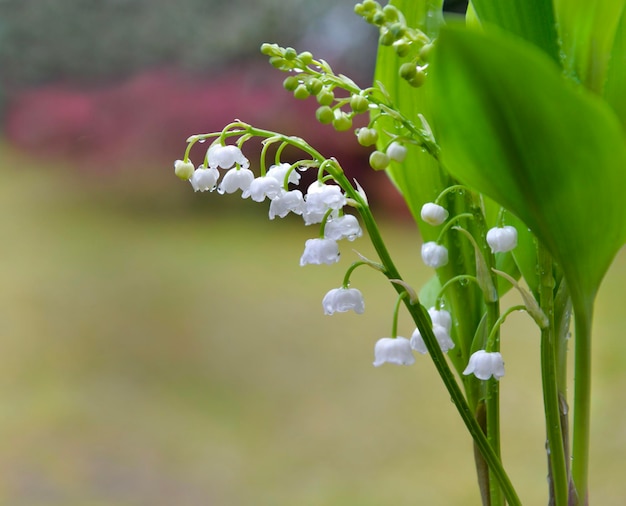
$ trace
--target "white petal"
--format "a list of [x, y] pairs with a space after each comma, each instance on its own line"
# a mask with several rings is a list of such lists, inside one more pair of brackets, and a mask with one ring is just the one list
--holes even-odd
[[336, 312], [345, 312], [352, 310], [358, 314], [362, 314], [364, 311], [364, 302], [362, 294], [358, 289], [342, 287], [330, 290], [325, 296], [322, 302], [325, 314], [330, 315], [334, 314]]
[[433, 203], [427, 203], [422, 206], [421, 213], [421, 218], [427, 223], [433, 226], [437, 226], [442, 224], [448, 218], [449, 214], [447, 210], [441, 206]]
[[254, 175], [251, 170], [242, 168], [231, 168], [224, 176], [218, 188], [218, 192], [221, 194], [227, 193], [228, 194], [233, 193], [238, 190], [247, 191], [254, 179]]
[[[315, 183], [309, 187], [309, 190], [306, 196], [307, 210], [312, 213], [324, 213], [330, 209], [338, 210], [346, 205], [346, 198], [343, 194], [340, 187], [335, 185], [315, 185]], [[312, 187], [314, 191], [310, 191]]]
[[489, 230], [486, 237], [488, 243], [493, 253], [510, 251], [517, 246], [517, 230], [512, 226], [507, 226], [500, 228], [496, 227]]
[[269, 210], [269, 218], [273, 220], [277, 216], [283, 218], [290, 212], [300, 215], [305, 211], [305, 202], [302, 193], [298, 190], [287, 191], [283, 190], [276, 198], [272, 199]]
[[446, 248], [432, 241], [423, 244], [421, 251], [422, 259], [427, 266], [434, 268], [442, 267], [448, 263], [448, 252]]
[[324, 236], [331, 239], [338, 240], [346, 238], [350, 241], [362, 236], [362, 231], [360, 226], [356, 217], [352, 215], [345, 215], [328, 220], [325, 225], [324, 232]]
[[411, 365], [415, 363], [415, 359], [411, 350], [409, 340], [403, 337], [398, 337], [394, 338], [382, 338], [377, 341], [374, 352], [375, 356], [374, 366], [379, 367], [385, 363], [389, 363], [399, 365]]
[[435, 324], [433, 327], [433, 332], [439, 344], [439, 346], [442, 352], [447, 353], [447, 351], [454, 348], [455, 344], [452, 340], [447, 330], [443, 326]]
[[492, 376], [496, 379], [498, 379], [504, 376], [504, 363], [501, 354], [498, 352], [487, 352], [484, 350], [480, 350], [471, 355], [467, 368], [463, 372], [464, 375], [474, 374], [478, 379], [487, 380]]
[[300, 260], [300, 265], [303, 266], [309, 264], [332, 264], [339, 261], [339, 251], [337, 242], [330, 239], [315, 238], [307, 240], [305, 244], [305, 249]]
[[[279, 181], [281, 185], [283, 185], [287, 173], [291, 167], [291, 165], [287, 163], [283, 163], [278, 165], [272, 165], [268, 170], [266, 175], [269, 177], [273, 177]], [[289, 183], [298, 185], [301, 177], [301, 175], [295, 169], [290, 172], [288, 182]]]
[[416, 328], [412, 335], [410, 341], [410, 345], [412, 349], [422, 354], [428, 353], [428, 350], [422, 337], [418, 329]]
[[249, 187], [242, 194], [243, 198], [251, 197], [252, 200], [258, 202], [262, 202], [266, 197], [272, 199], [276, 198], [280, 194], [282, 187], [280, 183], [274, 178], [266, 176], [264, 177], [259, 177], [253, 180]]
[[451, 314], [445, 310], [438, 310], [432, 307], [428, 311], [429, 315], [431, 318], [433, 325], [439, 325], [445, 328], [449, 334], [451, 330], [452, 322]]
[[407, 152], [407, 148], [401, 144], [394, 141], [389, 146], [386, 151], [386, 155], [391, 159], [401, 163], [405, 159]]
[[195, 192], [212, 191], [215, 187], [217, 181], [219, 177], [219, 172], [217, 169], [207, 168], [201, 166], [193, 172], [189, 180]]
[[227, 145], [223, 146], [219, 144], [213, 144], [208, 148], [207, 155], [208, 163], [210, 168], [216, 168], [220, 167], [226, 169], [232, 168], [236, 163], [242, 168], [247, 169], [249, 166], [249, 162], [238, 147], [233, 145]]

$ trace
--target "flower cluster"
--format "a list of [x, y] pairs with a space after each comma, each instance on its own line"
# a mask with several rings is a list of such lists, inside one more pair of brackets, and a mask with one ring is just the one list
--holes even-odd
[[[257, 202], [270, 201], [268, 218], [284, 217], [291, 213], [301, 216], [306, 225], [320, 224], [320, 235], [307, 240], [299, 262], [301, 266], [312, 264], [334, 264], [340, 260], [339, 241], [345, 239], [351, 242], [363, 234], [357, 216], [344, 213], [344, 208], [360, 199], [367, 205], [367, 199], [358, 184], [352, 199], [348, 198], [341, 184], [336, 173], [324, 176], [324, 167], [328, 160], [317, 160], [315, 164], [319, 171], [318, 178], [303, 191], [299, 190], [301, 171], [312, 165], [306, 162], [280, 163], [279, 159], [266, 170], [263, 162], [264, 150], [261, 157], [261, 176], [255, 176], [239, 145], [225, 143], [221, 139], [212, 143], [208, 149], [203, 164], [196, 168], [186, 155], [185, 160], [177, 160], [174, 165], [175, 173], [180, 179], [188, 180], [195, 192], [216, 191], [221, 194], [230, 194], [241, 191], [241, 196]], [[375, 346], [375, 367], [387, 363], [409, 366], [415, 362], [414, 351], [424, 354], [428, 351], [420, 330], [416, 328], [409, 339], [397, 335], [396, 329], [401, 296], [398, 300], [394, 314], [394, 326], [390, 337], [379, 339]], [[430, 226], [437, 227], [448, 221], [441, 231], [440, 240], [425, 242], [420, 253], [426, 265], [436, 269], [448, 264], [448, 249], [440, 243], [443, 235], [459, 217], [449, 218], [449, 211], [435, 201], [424, 204], [420, 217]], [[350, 267], [341, 287], [330, 290], [323, 298], [322, 305], [325, 314], [352, 311], [359, 315], [364, 312], [363, 294], [357, 289], [348, 287], [350, 274], [357, 264], [372, 264], [363, 260]], [[474, 374], [478, 379], [485, 380], [491, 377], [498, 379], [504, 374], [500, 353], [482, 350], [472, 355], [463, 374]], [[456, 347], [452, 334], [452, 316], [448, 311], [432, 307], [428, 311], [432, 325], [431, 330], [442, 352], [446, 353]], [[494, 253], [510, 251], [517, 244], [517, 232], [512, 226], [491, 228], [484, 239]], [[372, 153], [374, 159], [378, 156], [381, 160], [369, 160], [373, 166], [377, 164], [386, 165], [392, 160], [402, 163], [408, 150], [400, 141], [392, 140], [384, 152], [378, 150]], [[375, 130], [361, 129], [356, 134], [364, 139]], [[242, 130], [234, 131], [245, 141], [245, 124], [237, 123]]]
[[[194, 190], [200, 192], [217, 190], [219, 194], [232, 193], [241, 190], [243, 198], [249, 198], [256, 202], [262, 202], [266, 199], [270, 199], [269, 218], [273, 220], [277, 216], [282, 218], [291, 213], [302, 216], [306, 225], [323, 224], [323, 236], [307, 240], [299, 265], [316, 264], [331, 264], [339, 261], [339, 248], [337, 242], [342, 239], [354, 240], [363, 234], [356, 216], [342, 213], [347, 203], [347, 198], [338, 185], [328, 184], [317, 180], [310, 185], [304, 195], [299, 189], [290, 189], [289, 185], [298, 186], [301, 177], [296, 165], [282, 163], [271, 166], [264, 175], [258, 177], [249, 169], [250, 163], [238, 146], [215, 143], [208, 148], [205, 164], [195, 169], [191, 161], [179, 160], [175, 161], [175, 174], [183, 180], [189, 180]], [[219, 168], [227, 170], [219, 184]]]

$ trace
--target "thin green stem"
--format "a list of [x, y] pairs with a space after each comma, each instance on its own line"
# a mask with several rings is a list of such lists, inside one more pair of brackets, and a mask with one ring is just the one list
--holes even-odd
[[464, 218], [473, 219], [474, 215], [471, 213], [463, 213], [455, 216], [450, 219], [444, 226], [440, 232], [436, 242], [439, 243], [442, 241], [443, 237], [450, 229], [454, 227], [456, 222]]
[[540, 273], [540, 305], [543, 312], [549, 319], [549, 325], [541, 329], [541, 360], [542, 382], [546, 422], [547, 444], [548, 458], [550, 470], [552, 502], [555, 506], [567, 506], [569, 485], [562, 429], [555, 354], [557, 345], [554, 333], [554, 288], [553, 265], [551, 256], [543, 246], [539, 244], [538, 253], [538, 258]]
[[495, 350], [497, 333], [499, 329], [509, 315], [514, 312], [519, 311], [526, 311], [526, 305], [516, 305], [510, 307], [498, 318], [490, 332], [486, 342], [485, 350], [489, 352]]
[[439, 204], [439, 203], [444, 197], [450, 193], [454, 193], [458, 190], [464, 192], [468, 190], [466, 186], [458, 184], [454, 184], [454, 185], [449, 186], [442, 191], [437, 197], [434, 201], [435, 204]]
[[380, 265], [375, 263], [368, 260], [361, 260], [352, 263], [345, 273], [342, 285], [343, 288], [348, 288], [350, 285], [350, 278], [352, 274], [355, 269], [361, 266], [366, 265], [377, 270], [382, 271], [383, 267]]
[[574, 505], [586, 505], [588, 501], [588, 459], [590, 435], [590, 407], [591, 385], [591, 335], [592, 309], [586, 307], [587, 311], [575, 311], [575, 349], [574, 372], [575, 383], [574, 400], [572, 457], [572, 478], [578, 498]]
[[410, 297], [407, 291], [400, 290], [394, 307], [393, 316], [391, 336], [392, 338], [396, 338], [397, 336], [398, 318], [400, 305], [402, 304], [403, 300]]

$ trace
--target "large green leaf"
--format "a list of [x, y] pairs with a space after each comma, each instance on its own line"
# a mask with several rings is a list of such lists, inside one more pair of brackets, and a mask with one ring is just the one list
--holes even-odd
[[604, 92], [605, 97], [620, 119], [624, 127], [626, 127], [626, 8], [624, 8], [618, 25], [616, 31], [608, 67]]
[[598, 93], [602, 93], [616, 33], [626, 5], [626, 0], [603, 0], [599, 2], [592, 2], [588, 0], [553, 0], [558, 24], [565, 69], [588, 88]]
[[495, 0], [472, 0], [471, 5], [473, 12], [481, 22], [493, 24], [522, 38], [544, 50], [555, 61], [559, 61], [559, 52], [555, 18], [552, 1], [548, 0], [509, 0], [505, 1]]
[[626, 238], [626, 150], [622, 126], [606, 103], [580, 87], [576, 87], [563, 77], [557, 65], [544, 53], [518, 39], [499, 32], [480, 33], [459, 27], [448, 27], [441, 32], [430, 78], [435, 134], [440, 145], [443, 164], [455, 177], [495, 200], [523, 220], [560, 264], [571, 288], [576, 308], [590, 314], [597, 289], [614, 256]]
[[604, 0], [600, 1], [580, 0], [554, 0], [555, 11], [558, 24], [565, 69], [588, 88], [600, 94], [604, 87], [615, 39], [621, 19], [623, 28], [623, 15], [626, 4], [626, 0]]

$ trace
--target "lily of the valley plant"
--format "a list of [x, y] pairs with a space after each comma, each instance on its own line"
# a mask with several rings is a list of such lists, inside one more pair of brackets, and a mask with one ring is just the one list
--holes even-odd
[[[190, 136], [184, 157], [175, 163], [176, 174], [198, 191], [236, 192], [259, 203], [269, 199], [269, 219], [294, 213], [312, 228], [300, 259], [300, 265], [338, 263], [346, 242], [360, 238], [365, 227], [379, 258], [355, 258], [338, 287], [332, 287], [323, 299], [324, 313], [364, 312], [364, 295], [350, 282], [356, 268], [376, 268], [398, 292], [390, 334], [376, 341], [373, 365], [393, 364], [409, 366], [416, 362], [416, 353], [429, 355], [475, 444], [478, 481], [484, 505], [521, 504], [500, 458], [499, 394], [506, 391], [505, 362], [514, 358], [500, 354], [500, 328], [513, 311], [526, 311], [538, 327], [545, 415], [549, 505], [588, 505], [588, 459], [590, 422], [591, 330], [595, 295], [611, 261], [626, 239], [626, 141], [626, 0], [472, 0], [464, 20], [443, 20], [441, 0], [395, 0], [384, 7], [372, 0], [355, 5], [355, 12], [380, 30], [376, 76], [372, 87], [363, 89], [309, 53], [265, 43], [261, 49], [275, 68], [288, 73], [283, 86], [300, 99], [318, 100], [317, 120], [340, 131], [351, 130], [354, 115], [368, 115], [369, 125], [355, 130], [360, 144], [369, 148], [371, 169], [386, 171], [400, 191], [419, 226], [424, 241], [420, 257], [435, 273], [419, 294], [402, 279], [381, 236], [363, 188], [347, 179], [338, 160], [328, 159], [306, 141], [236, 121], [219, 132]], [[240, 148], [254, 137], [262, 140], [256, 174]], [[409, 312], [417, 328], [409, 338], [397, 335], [397, 317], [401, 309]], [[501, 296], [510, 289], [519, 290], [521, 305], [501, 307]], [[191, 161], [191, 147], [209, 139], [210, 146], [198, 164]], [[568, 396], [567, 354], [573, 352], [574, 395]], [[288, 145], [302, 153], [298, 162], [285, 162], [282, 155]], [[316, 182], [301, 188], [301, 171], [316, 171]], [[568, 341], [572, 314], [574, 323], [573, 339]]]

